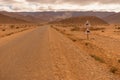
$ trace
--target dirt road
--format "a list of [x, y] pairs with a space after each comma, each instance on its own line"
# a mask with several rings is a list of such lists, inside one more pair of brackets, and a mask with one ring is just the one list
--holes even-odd
[[[78, 47], [74, 45], [74, 43], [64, 36], [56, 31], [47, 26], [43, 26], [43, 27], [38, 28], [29, 32], [20, 35], [7, 42], [6, 44], [0, 46], [0, 80], [117, 80], [117, 79], [113, 77], [113, 76], [109, 71], [104, 65], [100, 64], [93, 59], [87, 54], [83, 52], [80, 51]], [[12, 38], [12, 37], [13, 36], [9, 37]]]
[[[5, 45], [0, 47], [0, 80], [37, 80], [39, 79], [43, 80], [54, 79], [50, 76], [52, 76], [51, 67], [51, 60], [49, 56], [48, 43], [48, 32], [47, 27], [43, 27], [45, 28], [39, 28], [35, 30], [25, 34], [21, 35], [8, 43]], [[49, 76], [51, 77], [48, 77]]]

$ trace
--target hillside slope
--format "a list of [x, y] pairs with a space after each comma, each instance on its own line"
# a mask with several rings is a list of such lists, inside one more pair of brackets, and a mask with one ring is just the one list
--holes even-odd
[[11, 17], [1, 14], [0, 15], [0, 23], [3, 24], [11, 24], [16, 23], [14, 24], [19, 23], [30, 23], [28, 22], [27, 21], [18, 19]]
[[79, 17], [73, 17], [61, 20], [62, 21], [51, 22], [54, 23], [67, 24], [78, 24], [83, 25], [87, 22], [85, 21], [89, 21], [91, 24], [92, 25], [107, 25], [109, 24], [105, 21], [97, 17], [93, 16], [81, 16]]
[[86, 12], [79, 11], [75, 12], [77, 11], [64, 11], [56, 12], [52, 11], [44, 12], [12, 12], [0, 11], [0, 15], [1, 14], [11, 17], [27, 21], [37, 23], [44, 23], [57, 20], [57, 21], [63, 19], [69, 18], [72, 17], [87, 16], [96, 16], [101, 18], [114, 14], [114, 12], [99, 12], [85, 11]]
[[103, 18], [104, 20], [112, 24], [116, 23], [114, 24], [120, 24], [120, 13], [116, 13], [116, 14], [111, 15]]

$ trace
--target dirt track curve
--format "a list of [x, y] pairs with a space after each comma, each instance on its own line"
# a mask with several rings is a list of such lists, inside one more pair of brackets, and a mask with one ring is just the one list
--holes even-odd
[[[4, 41], [0, 40], [0, 43], [2, 43], [0, 46], [0, 80], [117, 80], [109, 71], [104, 65], [97, 62], [93, 59], [87, 54], [83, 52], [81, 52], [79, 48], [71, 41], [63, 35], [53, 29], [48, 26], [42, 26], [44, 27], [37, 28], [34, 30], [24, 33], [18, 33], [21, 34], [14, 38], [12, 38], [13, 36], [8, 37], [12, 39], [8, 40], [9, 39], [5, 40], [4, 38]], [[3, 42], [5, 43], [7, 44], [3, 44]]]

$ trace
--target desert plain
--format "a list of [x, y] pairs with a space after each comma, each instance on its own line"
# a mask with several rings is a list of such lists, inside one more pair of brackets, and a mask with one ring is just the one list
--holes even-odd
[[[59, 19], [47, 22], [43, 22], [45, 21], [44, 19], [42, 23], [35, 23], [27, 21], [12, 18], [7, 16], [7, 17], [3, 16], [0, 25], [0, 80], [120, 80], [120, 29], [120, 25], [115, 23], [110, 23], [100, 18], [93, 16], [86, 16], [74, 17], [63, 19]], [[89, 29], [90, 31], [89, 35], [89, 39], [87, 38], [86, 31], [86, 27], [85, 25], [88, 20], [90, 25]], [[11, 19], [9, 21], [5, 20], [7, 19]]]

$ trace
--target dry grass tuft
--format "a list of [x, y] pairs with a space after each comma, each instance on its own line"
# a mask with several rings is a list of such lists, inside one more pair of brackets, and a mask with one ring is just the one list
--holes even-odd
[[111, 67], [110, 70], [111, 73], [115, 74], [118, 70], [116, 67]]
[[105, 61], [101, 58], [95, 55], [89, 55], [97, 61], [102, 62], [100, 63], [105, 63]]

